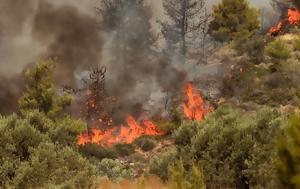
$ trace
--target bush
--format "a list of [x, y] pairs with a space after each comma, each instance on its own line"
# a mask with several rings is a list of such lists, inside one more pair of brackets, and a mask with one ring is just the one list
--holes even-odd
[[114, 181], [118, 181], [124, 179], [129, 179], [134, 177], [134, 171], [127, 165], [126, 165], [118, 160], [114, 160], [105, 158], [106, 159], [101, 160], [101, 162], [96, 165], [97, 167], [97, 169], [98, 175], [105, 176]]
[[128, 156], [134, 153], [135, 151], [135, 149], [133, 145], [131, 144], [117, 144], [114, 146], [115, 150], [119, 156], [123, 157]]
[[205, 180], [202, 170], [202, 169], [197, 166], [193, 165], [190, 169], [191, 170], [185, 170], [182, 160], [179, 160], [174, 163], [169, 165], [168, 168], [168, 175], [169, 179], [168, 186], [169, 189], [206, 189]]
[[80, 146], [79, 147], [79, 151], [83, 154], [88, 157], [94, 157], [98, 159], [102, 159], [107, 158], [113, 159], [118, 157], [118, 153], [116, 152], [115, 148], [111, 147], [111, 148], [101, 146], [97, 144], [89, 143], [88, 144]]
[[182, 145], [184, 146], [189, 145], [191, 144], [191, 140], [194, 135], [195, 135], [197, 128], [196, 129], [197, 125], [196, 122], [186, 122], [182, 124], [178, 129], [174, 131], [173, 137], [176, 145]]
[[247, 35], [242, 37], [237, 38], [234, 42], [234, 49], [241, 55], [245, 53], [249, 56], [250, 59], [253, 63], [258, 64], [264, 61], [264, 56], [265, 44], [264, 37], [260, 35], [255, 35], [252, 37], [248, 37]]
[[292, 188], [299, 188], [300, 186], [300, 157], [300, 140], [300, 120], [299, 113], [294, 115], [293, 115], [290, 120], [289, 125], [285, 130], [284, 134], [278, 138], [278, 143], [279, 159], [277, 163], [277, 167], [279, 175], [280, 180], [283, 185], [282, 189], [283, 188], [289, 189]]
[[222, 185], [240, 188], [249, 187], [274, 188], [278, 188], [276, 173], [276, 168], [274, 164], [276, 157], [275, 139], [280, 133], [286, 122], [285, 116], [283, 116], [274, 110], [267, 108], [262, 109], [256, 113], [251, 115], [246, 114], [245, 116], [239, 111], [226, 107], [220, 108], [210, 115], [201, 123], [196, 135], [192, 138], [192, 152], [196, 160], [203, 166], [205, 175], [210, 186]]
[[265, 50], [267, 54], [268, 55], [275, 59], [281, 60], [285, 60], [291, 57], [291, 51], [288, 46], [284, 41], [280, 39], [277, 39], [272, 42], [271, 42], [266, 46]]
[[149, 166], [149, 173], [152, 174], [153, 174], [159, 177], [163, 180], [166, 181], [168, 178], [168, 165], [174, 162], [178, 159], [177, 156], [178, 154], [176, 149], [170, 149], [170, 150], [160, 155], [156, 155], [150, 159]]
[[147, 152], [147, 151], [151, 151], [155, 146], [155, 142], [153, 141], [154, 140], [146, 136], [143, 136], [139, 138], [134, 141], [134, 145], [135, 144], [144, 151]]

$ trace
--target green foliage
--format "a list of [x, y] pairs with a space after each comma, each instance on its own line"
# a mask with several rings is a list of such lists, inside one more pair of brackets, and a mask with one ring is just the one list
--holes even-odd
[[134, 141], [134, 145], [135, 144], [144, 151], [147, 152], [145, 151], [150, 151], [155, 147], [155, 143], [151, 138], [146, 136], [143, 136], [139, 138]]
[[0, 174], [0, 187], [5, 188], [9, 188], [13, 187], [20, 188], [35, 188], [39, 187], [43, 188], [47, 188], [51, 185], [62, 185], [67, 184], [75, 188], [87, 188], [92, 182], [92, 175], [94, 175], [93, 167], [89, 163], [88, 161], [81, 157], [81, 155], [70, 147], [64, 147], [59, 144], [55, 145], [47, 133], [43, 133], [37, 129], [41, 120], [37, 119], [33, 116], [26, 119], [21, 119], [14, 115], [7, 118], [1, 118], [0, 121]]
[[190, 140], [194, 135], [197, 129], [196, 128], [196, 123], [194, 123], [184, 122], [176, 131], [175, 129], [173, 136], [175, 140], [175, 144], [177, 145], [181, 145], [186, 146], [184, 145], [189, 145], [191, 144], [191, 140]]
[[193, 165], [189, 171], [185, 170], [182, 159], [174, 163], [169, 165], [168, 168], [169, 185], [169, 189], [206, 189], [205, 180], [202, 170], [197, 166]]
[[118, 160], [115, 160], [104, 158], [97, 164], [96, 164], [98, 175], [105, 176], [114, 181], [118, 181], [124, 179], [129, 179], [134, 177], [134, 171], [127, 165]]
[[296, 36], [298, 37], [294, 40], [293, 39], [293, 44], [294, 50], [299, 51], [300, 51], [300, 36]]
[[275, 59], [281, 60], [285, 60], [291, 57], [291, 51], [285, 41], [284, 41], [280, 39], [277, 39], [271, 42], [266, 46], [265, 50], [267, 54], [268, 55]]
[[41, 60], [37, 62], [36, 66], [32, 69], [26, 71], [27, 85], [27, 92], [20, 98], [19, 103], [21, 111], [24, 115], [27, 111], [38, 110], [44, 113], [52, 118], [56, 117], [61, 114], [66, 107], [71, 104], [72, 99], [69, 95], [57, 96], [55, 92], [53, 81], [53, 75], [55, 66], [55, 62], [51, 59], [44, 61]]
[[255, 35], [251, 37], [246, 34], [235, 39], [234, 44], [234, 49], [241, 55], [244, 53], [246, 53], [249, 57], [252, 62], [256, 64], [257, 64], [261, 63], [264, 59], [264, 53], [265, 45], [264, 36], [259, 35]]
[[279, 138], [278, 143], [278, 148], [279, 160], [277, 165], [278, 169], [279, 175], [280, 180], [283, 185], [283, 188], [290, 189], [295, 189], [300, 188], [300, 140], [300, 118], [298, 114], [291, 116], [289, 127], [285, 130], [285, 131], [283, 135]]
[[149, 166], [149, 173], [152, 174], [153, 174], [159, 177], [164, 181], [168, 179], [168, 165], [174, 162], [178, 159], [177, 156], [178, 153], [176, 149], [170, 149], [170, 150], [160, 155], [156, 155], [150, 159]]
[[224, 0], [219, 4], [214, 6], [212, 15], [213, 19], [209, 26], [209, 32], [214, 39], [221, 42], [230, 41], [236, 38], [242, 34], [239, 33], [247, 34], [247, 36], [251, 36], [255, 34], [258, 30], [260, 26], [258, 18], [258, 12], [255, 8], [250, 8], [248, 2], [245, 0]]
[[116, 144], [114, 147], [119, 156], [122, 157], [128, 156], [134, 153], [135, 151], [135, 149], [133, 145], [131, 144]]
[[88, 143], [88, 144], [80, 146], [79, 147], [79, 151], [83, 154], [88, 157], [94, 157], [98, 159], [110, 158], [112, 159], [117, 158], [118, 154], [115, 149], [116, 148], [107, 148], [96, 144]]
[[[239, 110], [235, 110], [229, 107], [221, 107], [212, 113], [203, 121], [196, 125], [197, 130], [191, 137], [189, 142], [179, 143], [178, 147], [182, 157], [190, 157], [187, 159], [183, 159], [185, 163], [191, 156], [198, 164], [203, 165], [204, 173], [206, 175], [207, 183], [210, 187], [224, 186], [241, 188], [247, 186], [260, 188], [277, 188], [278, 184], [277, 181], [276, 168], [274, 164], [276, 156], [275, 140], [286, 123], [285, 115], [284, 117], [274, 110], [268, 108], [264, 108], [253, 114], [243, 113]], [[190, 156], [185, 148], [191, 149]], [[191, 123], [189, 127], [195, 127], [195, 123]], [[181, 126], [187, 128], [188, 123]]]

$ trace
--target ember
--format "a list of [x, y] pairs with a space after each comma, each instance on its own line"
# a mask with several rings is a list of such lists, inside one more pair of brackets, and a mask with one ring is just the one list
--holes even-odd
[[211, 112], [212, 108], [206, 105], [199, 91], [197, 91], [194, 87], [192, 83], [190, 83], [186, 85], [185, 92], [187, 99], [186, 104], [185, 102], [183, 106], [184, 112], [186, 117], [191, 120], [200, 121], [210, 112]]

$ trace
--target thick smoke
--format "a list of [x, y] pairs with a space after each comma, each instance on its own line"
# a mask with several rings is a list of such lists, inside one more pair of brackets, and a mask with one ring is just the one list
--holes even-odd
[[33, 23], [33, 37], [39, 41], [49, 44], [46, 51], [45, 56], [50, 57], [57, 57], [59, 63], [56, 78], [59, 84], [67, 85], [74, 84], [74, 75], [75, 71], [82, 71], [98, 64], [100, 59], [102, 44], [102, 38], [99, 31], [98, 24], [96, 19], [88, 15], [80, 13], [75, 7], [64, 5], [58, 7], [46, 1], [40, 1], [38, 7]]

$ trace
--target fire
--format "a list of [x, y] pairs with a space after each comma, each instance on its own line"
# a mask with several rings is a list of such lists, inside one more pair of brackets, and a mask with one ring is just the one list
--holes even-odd
[[133, 142], [133, 141], [141, 136], [146, 135], [162, 135], [165, 133], [161, 131], [160, 131], [157, 126], [153, 122], [149, 120], [145, 120], [141, 122], [142, 124], [139, 123], [134, 117], [130, 116], [128, 116], [126, 120], [127, 126], [123, 126], [123, 125], [117, 129], [116, 127], [105, 130], [102, 130], [98, 128], [94, 128], [90, 130], [90, 134], [84, 133], [79, 136], [77, 140], [77, 144], [80, 145], [84, 145], [88, 143], [92, 143], [101, 145], [110, 146], [111, 146], [118, 143], [124, 143], [129, 144]]
[[184, 113], [187, 118], [191, 120], [200, 121], [210, 112], [211, 112], [212, 108], [207, 106], [204, 101], [200, 92], [196, 90], [192, 83], [188, 83], [185, 88], [185, 92], [187, 99], [183, 106]]
[[268, 34], [271, 35], [276, 35], [280, 33], [280, 32], [284, 30], [284, 28], [288, 25], [299, 25], [300, 23], [300, 12], [298, 10], [294, 9], [288, 9], [288, 14], [286, 19], [284, 19], [280, 20], [278, 24], [275, 26], [270, 28]]

